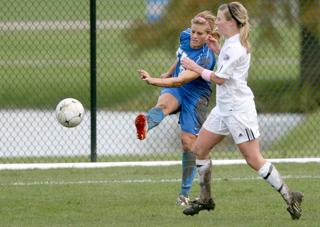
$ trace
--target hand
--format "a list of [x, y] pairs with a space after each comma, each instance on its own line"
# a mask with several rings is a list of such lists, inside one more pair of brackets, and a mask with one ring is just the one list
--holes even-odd
[[220, 45], [218, 40], [216, 39], [211, 35], [209, 35], [207, 41], [208, 47], [214, 51], [214, 53], [219, 54], [220, 52]]
[[188, 70], [193, 71], [199, 74], [203, 71], [203, 68], [194, 62], [194, 61], [187, 57], [186, 57], [181, 60], [181, 62], [182, 66]]
[[138, 72], [140, 76], [140, 79], [145, 81], [149, 84], [150, 79], [152, 78], [148, 72], [142, 69], [139, 69]]

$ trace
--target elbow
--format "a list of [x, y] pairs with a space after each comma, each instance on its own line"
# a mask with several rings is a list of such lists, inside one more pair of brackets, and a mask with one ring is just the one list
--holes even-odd
[[173, 83], [172, 87], [179, 87], [183, 85], [184, 84], [180, 82], [176, 82], [174, 83]]
[[213, 81], [214, 83], [218, 85], [222, 85], [225, 81], [225, 79], [217, 77], [218, 76], [214, 76]]
[[183, 85], [185, 83], [181, 80], [176, 80], [172, 82], [171, 87], [179, 87]]
[[225, 82], [223, 81], [218, 80], [214, 82], [218, 85], [221, 85]]

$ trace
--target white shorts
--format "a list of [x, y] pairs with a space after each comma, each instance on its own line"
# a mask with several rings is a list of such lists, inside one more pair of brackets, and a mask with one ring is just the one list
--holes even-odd
[[256, 139], [260, 136], [258, 123], [256, 110], [253, 109], [247, 112], [234, 112], [227, 116], [223, 116], [219, 114], [216, 107], [211, 111], [211, 112], [203, 125], [204, 128], [209, 131], [219, 135], [227, 135], [231, 134], [236, 144], [239, 144]]

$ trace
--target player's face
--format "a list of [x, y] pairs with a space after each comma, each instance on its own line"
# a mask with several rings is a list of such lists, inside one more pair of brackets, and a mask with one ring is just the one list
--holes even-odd
[[207, 30], [207, 25], [203, 25], [193, 24], [191, 26], [191, 37], [190, 44], [191, 48], [199, 48], [203, 46], [206, 43], [208, 34], [206, 30]]
[[215, 23], [218, 33], [226, 37], [228, 37], [228, 35], [230, 32], [230, 25], [232, 22], [232, 20], [228, 21], [227, 20], [225, 16], [225, 12], [220, 10], [219, 10], [217, 14]]

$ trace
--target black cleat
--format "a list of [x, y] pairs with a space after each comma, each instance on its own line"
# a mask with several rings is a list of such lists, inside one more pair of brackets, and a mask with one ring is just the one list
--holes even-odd
[[291, 197], [292, 197], [290, 202], [287, 208], [287, 211], [290, 213], [291, 217], [293, 220], [298, 219], [300, 218], [302, 214], [302, 210], [301, 205], [304, 194], [300, 192], [291, 192]]
[[185, 215], [189, 215], [194, 216], [192, 215], [197, 214], [202, 210], [206, 210], [211, 211], [209, 210], [214, 210], [215, 206], [215, 204], [212, 198], [211, 197], [207, 203], [200, 202], [199, 200], [195, 200], [191, 202], [190, 201], [190, 206], [184, 209], [183, 212]]

